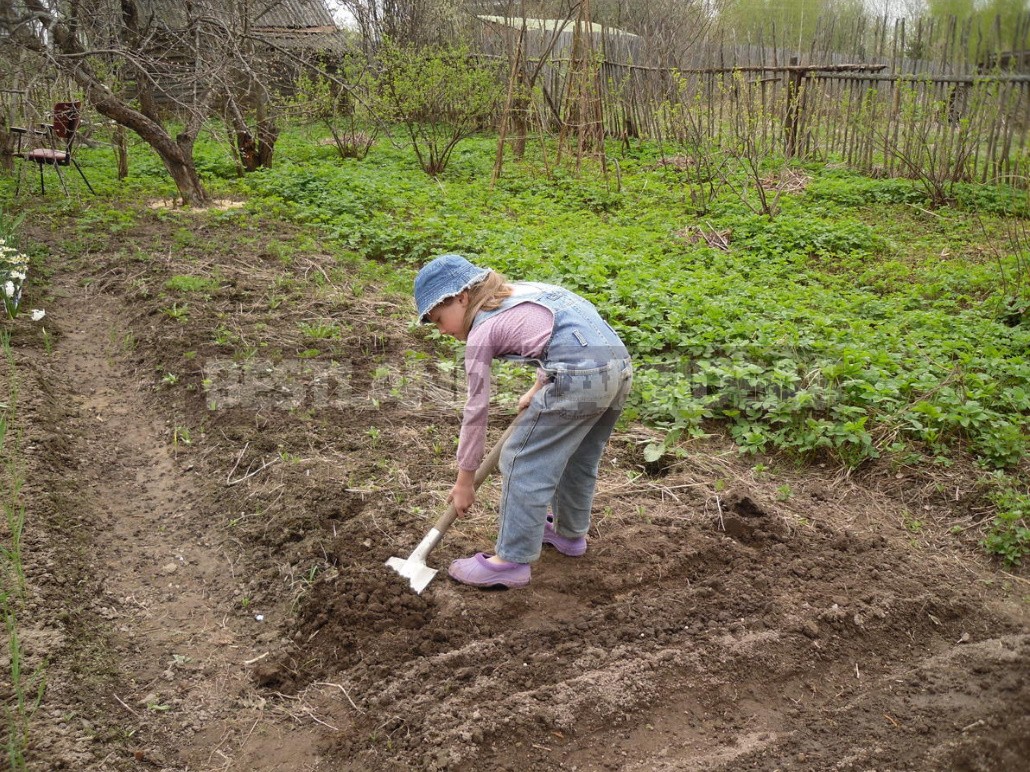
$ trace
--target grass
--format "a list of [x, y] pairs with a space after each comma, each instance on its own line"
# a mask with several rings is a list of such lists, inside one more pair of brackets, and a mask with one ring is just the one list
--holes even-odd
[[[1004, 221], [1026, 214], [1026, 196], [1012, 191], [967, 196], [971, 202], [931, 213], [919, 186], [906, 180], [873, 180], [828, 166], [807, 166], [812, 181], [807, 190], [782, 196], [777, 218], [761, 217], [726, 190], [700, 219], [690, 206], [689, 181], [658, 164], [660, 149], [644, 144], [621, 156], [619, 181], [599, 174], [512, 164], [495, 187], [489, 184], [493, 139], [466, 142], [448, 172], [436, 181], [419, 174], [404, 150], [380, 146], [363, 162], [341, 162], [300, 136], [284, 137], [278, 166], [245, 179], [252, 210], [274, 212], [325, 234], [339, 249], [381, 264], [393, 287], [406, 285], [415, 267], [434, 254], [455, 250], [514, 277], [562, 283], [596, 302], [628, 342], [639, 365], [632, 415], [671, 431], [673, 438], [725, 430], [747, 451], [785, 450], [808, 458], [826, 455], [851, 468], [884, 454], [912, 450], [943, 457], [961, 446], [990, 467], [1011, 468], [1026, 454], [1030, 372], [1025, 356], [1030, 326], [1005, 319], [1014, 285], [1025, 296], [1030, 280], [999, 282], [999, 262], [1011, 276], [1021, 263], [1017, 253], [985, 259], [978, 231], [1001, 232]], [[678, 235], [687, 224], [732, 234], [727, 252]], [[995, 202], [993, 209], [976, 209], [985, 198]]]

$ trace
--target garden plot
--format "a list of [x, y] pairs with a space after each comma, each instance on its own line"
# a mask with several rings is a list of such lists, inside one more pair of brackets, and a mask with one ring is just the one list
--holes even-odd
[[[777, 469], [714, 439], [689, 445], [686, 457], [646, 466], [641, 452], [654, 433], [631, 424], [617, 433], [605, 458], [588, 554], [577, 560], [546, 551], [526, 592], [473, 592], [439, 575], [421, 597], [414, 594], [382, 562], [413, 547], [440, 511], [449, 480], [459, 418], [430, 341], [411, 335], [405, 297], [385, 291], [376, 264], [345, 267], [310, 247], [284, 259], [281, 246], [297, 235], [288, 224], [270, 219], [243, 229], [239, 222], [183, 213], [172, 217], [141, 214], [114, 245], [63, 227], [25, 232], [63, 257], [47, 302], [48, 346], [31, 320], [17, 319], [12, 338], [26, 466], [28, 608], [24, 640], [30, 665], [46, 661], [47, 690], [31, 721], [31, 769], [704, 769], [1009, 769], [1030, 754], [1026, 579], [998, 569], [974, 545], [944, 538], [949, 517], [976, 507], [972, 471], [958, 463], [936, 475], [869, 465], [848, 477], [831, 468]], [[476, 514], [458, 522], [430, 559], [434, 566], [490, 545], [497, 488], [487, 484]], [[184, 276], [217, 277], [212, 285], [189, 283]], [[416, 400], [407, 389], [425, 373]], [[493, 438], [508, 419], [498, 411]]]

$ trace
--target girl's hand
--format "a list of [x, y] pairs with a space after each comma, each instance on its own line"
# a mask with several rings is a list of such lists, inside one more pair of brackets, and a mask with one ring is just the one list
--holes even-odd
[[541, 384], [538, 382], [519, 398], [518, 405], [518, 412], [521, 412], [528, 408], [534, 396], [541, 388]]
[[464, 516], [468, 510], [475, 502], [475, 489], [473, 485], [459, 482], [452, 487], [447, 499], [449, 503], [453, 503], [458, 516]]

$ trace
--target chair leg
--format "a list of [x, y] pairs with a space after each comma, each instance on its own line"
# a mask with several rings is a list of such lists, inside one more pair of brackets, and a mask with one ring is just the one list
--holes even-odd
[[73, 165], [78, 172], [92, 194], [96, 196], [97, 195], [95, 191], [84, 174], [79, 164], [73, 159], [71, 159]]
[[61, 171], [61, 165], [58, 163], [54, 163], [53, 166], [66, 196], [70, 196], [70, 193], [67, 184]]

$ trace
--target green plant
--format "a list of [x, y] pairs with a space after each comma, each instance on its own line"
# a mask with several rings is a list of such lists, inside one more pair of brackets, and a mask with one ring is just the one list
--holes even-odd
[[329, 130], [335, 147], [341, 158], [361, 159], [365, 157], [378, 137], [379, 129], [369, 112], [372, 99], [374, 80], [369, 63], [362, 57], [353, 52], [340, 67], [336, 64], [336, 77], [329, 76], [324, 72], [313, 74], [306, 70], [299, 76], [294, 98], [288, 105], [290, 112], [305, 121], [320, 124]]
[[280, 448], [278, 452], [280, 460], [288, 464], [295, 464], [301, 462], [301, 456], [281, 448]]
[[162, 313], [181, 324], [187, 323], [189, 319], [189, 305], [186, 303], [180, 304], [175, 302], [169, 307], [162, 309]]
[[14, 318], [17, 314], [21, 298], [23, 286], [27, 273], [30, 259], [8, 242], [9, 237], [0, 235], [0, 297], [3, 303], [3, 310], [8, 318]]
[[366, 430], [365, 434], [370, 438], [371, 442], [373, 448], [377, 447], [381, 436], [381, 430], [373, 426]]
[[340, 330], [336, 324], [329, 322], [303, 322], [298, 325], [304, 337], [314, 340], [339, 339], [340, 335]]
[[390, 120], [402, 124], [407, 131], [420, 165], [427, 174], [435, 177], [444, 171], [459, 143], [481, 129], [495, 112], [502, 95], [494, 72], [474, 59], [465, 47], [427, 48], [402, 47], [389, 42], [379, 49], [381, 73], [379, 77], [377, 110]]
[[173, 449], [177, 451], [179, 444], [187, 446], [192, 444], [191, 432], [189, 428], [185, 426], [176, 425], [173, 430]]
[[220, 324], [215, 328], [213, 340], [216, 345], [225, 346], [234, 346], [240, 342], [239, 335], [233, 331], [229, 329], [223, 324]]
[[217, 291], [220, 285], [220, 281], [216, 278], [191, 275], [175, 275], [168, 279], [165, 283], [166, 288], [173, 291], [186, 294], [190, 293], [208, 295]]
[[917, 534], [921, 532], [924, 526], [922, 521], [911, 516], [911, 515], [907, 510], [903, 512], [903, 524], [906, 529], [913, 534]]
[[54, 348], [54, 337], [44, 326], [41, 330], [42, 340], [43, 340], [44, 352], [48, 355], [52, 355]]
[[992, 495], [997, 510], [983, 543], [987, 552], [1000, 556], [1007, 565], [1020, 565], [1023, 558], [1030, 554], [1030, 495], [1010, 488], [1004, 488]]

